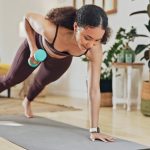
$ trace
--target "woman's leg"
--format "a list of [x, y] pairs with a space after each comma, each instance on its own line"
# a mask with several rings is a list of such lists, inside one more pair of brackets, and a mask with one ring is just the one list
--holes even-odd
[[27, 41], [25, 40], [19, 48], [11, 66], [11, 67], [8, 73], [6, 74], [8, 75], [2, 76], [0, 78], [0, 92], [4, 91], [6, 89], [19, 83], [23, 81], [32, 73], [35, 68], [30, 67], [28, 64], [28, 60], [30, 53], [29, 47]]
[[23, 102], [24, 112], [25, 110], [25, 116], [28, 117], [32, 117], [31, 107], [31, 103], [30, 102], [34, 100], [34, 99], [44, 88], [44, 87], [50, 83], [55, 81], [63, 75], [69, 67], [71, 63], [72, 59], [72, 57], [68, 57], [63, 59], [56, 59], [47, 57], [47, 59], [43, 62], [41, 63], [38, 71], [35, 76], [33, 81], [29, 89], [27, 96]]

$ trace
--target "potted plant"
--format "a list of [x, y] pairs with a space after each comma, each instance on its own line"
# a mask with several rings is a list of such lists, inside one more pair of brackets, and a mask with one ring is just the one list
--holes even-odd
[[[110, 49], [104, 51], [103, 55], [103, 59], [101, 68], [100, 85], [100, 89], [102, 97], [101, 102], [101, 106], [112, 106], [112, 63], [117, 61], [118, 57], [119, 54], [123, 52], [123, 59], [125, 56], [125, 52], [131, 51], [133, 57], [134, 52], [133, 51], [129, 45], [130, 42], [134, 41], [134, 39], [137, 35], [136, 30], [134, 27], [131, 27], [131, 28], [127, 33], [126, 29], [122, 28], [119, 29], [116, 35], [114, 44], [110, 48]], [[86, 62], [89, 60], [84, 56], [83, 58], [82, 56], [82, 60]]]
[[[134, 51], [129, 45], [130, 42], [133, 42], [136, 36], [139, 36], [136, 31], [136, 29], [132, 26], [130, 30], [128, 32], [127, 30], [121, 27], [118, 31], [115, 38], [115, 41], [111, 48], [105, 51], [104, 52], [104, 58], [101, 69], [101, 79], [104, 80], [112, 80], [112, 71], [111, 66], [112, 68], [112, 63], [117, 61], [122, 62], [125, 62], [125, 54], [127, 54], [131, 53], [132, 55], [132, 61], [134, 61], [134, 56], [135, 58]], [[120, 56], [120, 53], [122, 58], [119, 58], [117, 57]], [[119, 60], [117, 59], [121, 59]], [[121, 60], [122, 59], [122, 61]]]
[[121, 45], [120, 46], [120, 53], [118, 54], [117, 61], [119, 62], [123, 62], [130, 63], [134, 61], [134, 57], [135, 58], [133, 49], [129, 46], [129, 43], [133, 42], [136, 36], [137, 36], [136, 29], [132, 26], [130, 30], [128, 31], [125, 30], [127, 29], [121, 28], [120, 29], [117, 34], [116, 39], [118, 39], [119, 40]]
[[[149, 42], [146, 44], [141, 44], [137, 45], [136, 50], [135, 48], [135, 53], [138, 54], [144, 51], [144, 54], [142, 58], [140, 59], [143, 60], [143, 59], [147, 62], [149, 70], [149, 79], [148, 81], [144, 81], [143, 84], [142, 95], [141, 110], [144, 115], [146, 115], [150, 116], [150, 91], [149, 93], [150, 89], [150, 44]], [[150, 1], [149, 4], [147, 6], [147, 10], [143, 10], [134, 12], [130, 14], [130, 16], [138, 14], [143, 14], [143, 13], [149, 16], [148, 22], [149, 23], [145, 24], [145, 26], [149, 34], [150, 32]], [[148, 37], [146, 34], [145, 37]]]

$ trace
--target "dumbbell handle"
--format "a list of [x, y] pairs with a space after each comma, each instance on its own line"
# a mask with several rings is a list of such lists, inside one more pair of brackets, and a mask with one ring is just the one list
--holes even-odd
[[32, 67], [37, 67], [39, 63], [40, 62], [44, 61], [46, 59], [47, 55], [45, 51], [46, 50], [40, 49], [38, 49], [34, 54], [34, 58], [36, 62], [37, 60], [38, 64], [34, 64], [31, 60], [33, 59], [29, 58], [28, 60], [28, 64]]
[[[30, 57], [28, 60], [28, 62], [29, 66], [34, 68], [38, 66], [39, 64], [39, 62], [35, 63], [37, 64], [33, 63], [33, 60], [32, 59], [35, 59]], [[36, 60], [34, 60], [34, 61], [35, 61]]]

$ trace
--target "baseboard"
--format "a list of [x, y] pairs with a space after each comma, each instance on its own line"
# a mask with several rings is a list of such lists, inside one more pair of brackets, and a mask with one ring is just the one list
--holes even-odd
[[55, 90], [52, 90], [48, 93], [50, 94], [60, 96], [74, 97], [76, 98], [87, 99], [87, 93], [83, 91], [82, 92], [80, 91], [74, 91], [76, 90], [72, 91], [74, 90], [69, 91], [65, 91], [64, 89], [64, 91], [62, 90], [60, 91], [59, 89], [59, 92]]

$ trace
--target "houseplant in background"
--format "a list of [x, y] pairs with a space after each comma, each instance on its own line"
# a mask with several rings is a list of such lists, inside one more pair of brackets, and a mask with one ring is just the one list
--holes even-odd
[[[114, 44], [110, 47], [110, 49], [104, 51], [103, 54], [103, 59], [101, 68], [100, 85], [100, 89], [102, 97], [101, 102], [101, 106], [112, 106], [112, 63], [118, 61], [118, 57], [119, 55], [122, 59], [123, 58], [121, 62], [124, 62], [125, 60], [125, 54], [131, 54], [132, 57], [131, 58], [132, 60], [130, 61], [134, 61], [134, 52], [130, 46], [129, 47], [129, 43], [134, 41], [135, 37], [138, 36], [134, 27], [130, 27], [132, 28], [128, 31], [125, 30], [127, 29], [121, 28], [119, 29], [116, 35]], [[82, 60], [86, 62], [89, 60], [84, 56], [83, 58], [82, 56]]]
[[[146, 43], [148, 44], [141, 44], [137, 45], [136, 50], [135, 48], [135, 53], [138, 54], [144, 51], [143, 56], [141, 59], [142, 60], [144, 59], [148, 65], [149, 71], [149, 79], [148, 81], [144, 81], [143, 83], [142, 96], [141, 108], [141, 112], [145, 115], [150, 116], [150, 91], [149, 93], [150, 89], [150, 42]], [[150, 0], [148, 6], [147, 4], [147, 9], [145, 10], [137, 11], [130, 14], [130, 16], [138, 14], [144, 14], [148, 15], [148, 22], [145, 26], [147, 30], [149, 35], [150, 35]], [[149, 38], [146, 34], [145, 36]]]
[[117, 57], [117, 62], [124, 63], [124, 62], [129, 63], [130, 63], [134, 62], [135, 58], [135, 54], [133, 49], [131, 48], [130, 43], [133, 42], [134, 42], [136, 36], [138, 36], [136, 32], [136, 28], [132, 26], [130, 30], [128, 32], [126, 29], [122, 28], [120, 28], [117, 34], [116, 39], [120, 42], [119, 53]]
[[[104, 58], [101, 69], [101, 80], [111, 80], [112, 82], [112, 63], [117, 61], [121, 62], [125, 62], [125, 58], [126, 54], [131, 54], [131, 60], [128, 60], [132, 62], [133, 62], [135, 58], [134, 51], [129, 45], [130, 42], [134, 42], [135, 37], [138, 36], [140, 36], [136, 33], [136, 29], [132, 26], [130, 30], [128, 32], [127, 30], [121, 27], [118, 31], [116, 35], [114, 44], [108, 50], [104, 51]], [[102, 93], [103, 92], [103, 88], [101, 88]], [[102, 85], [103, 87], [103, 84]]]

